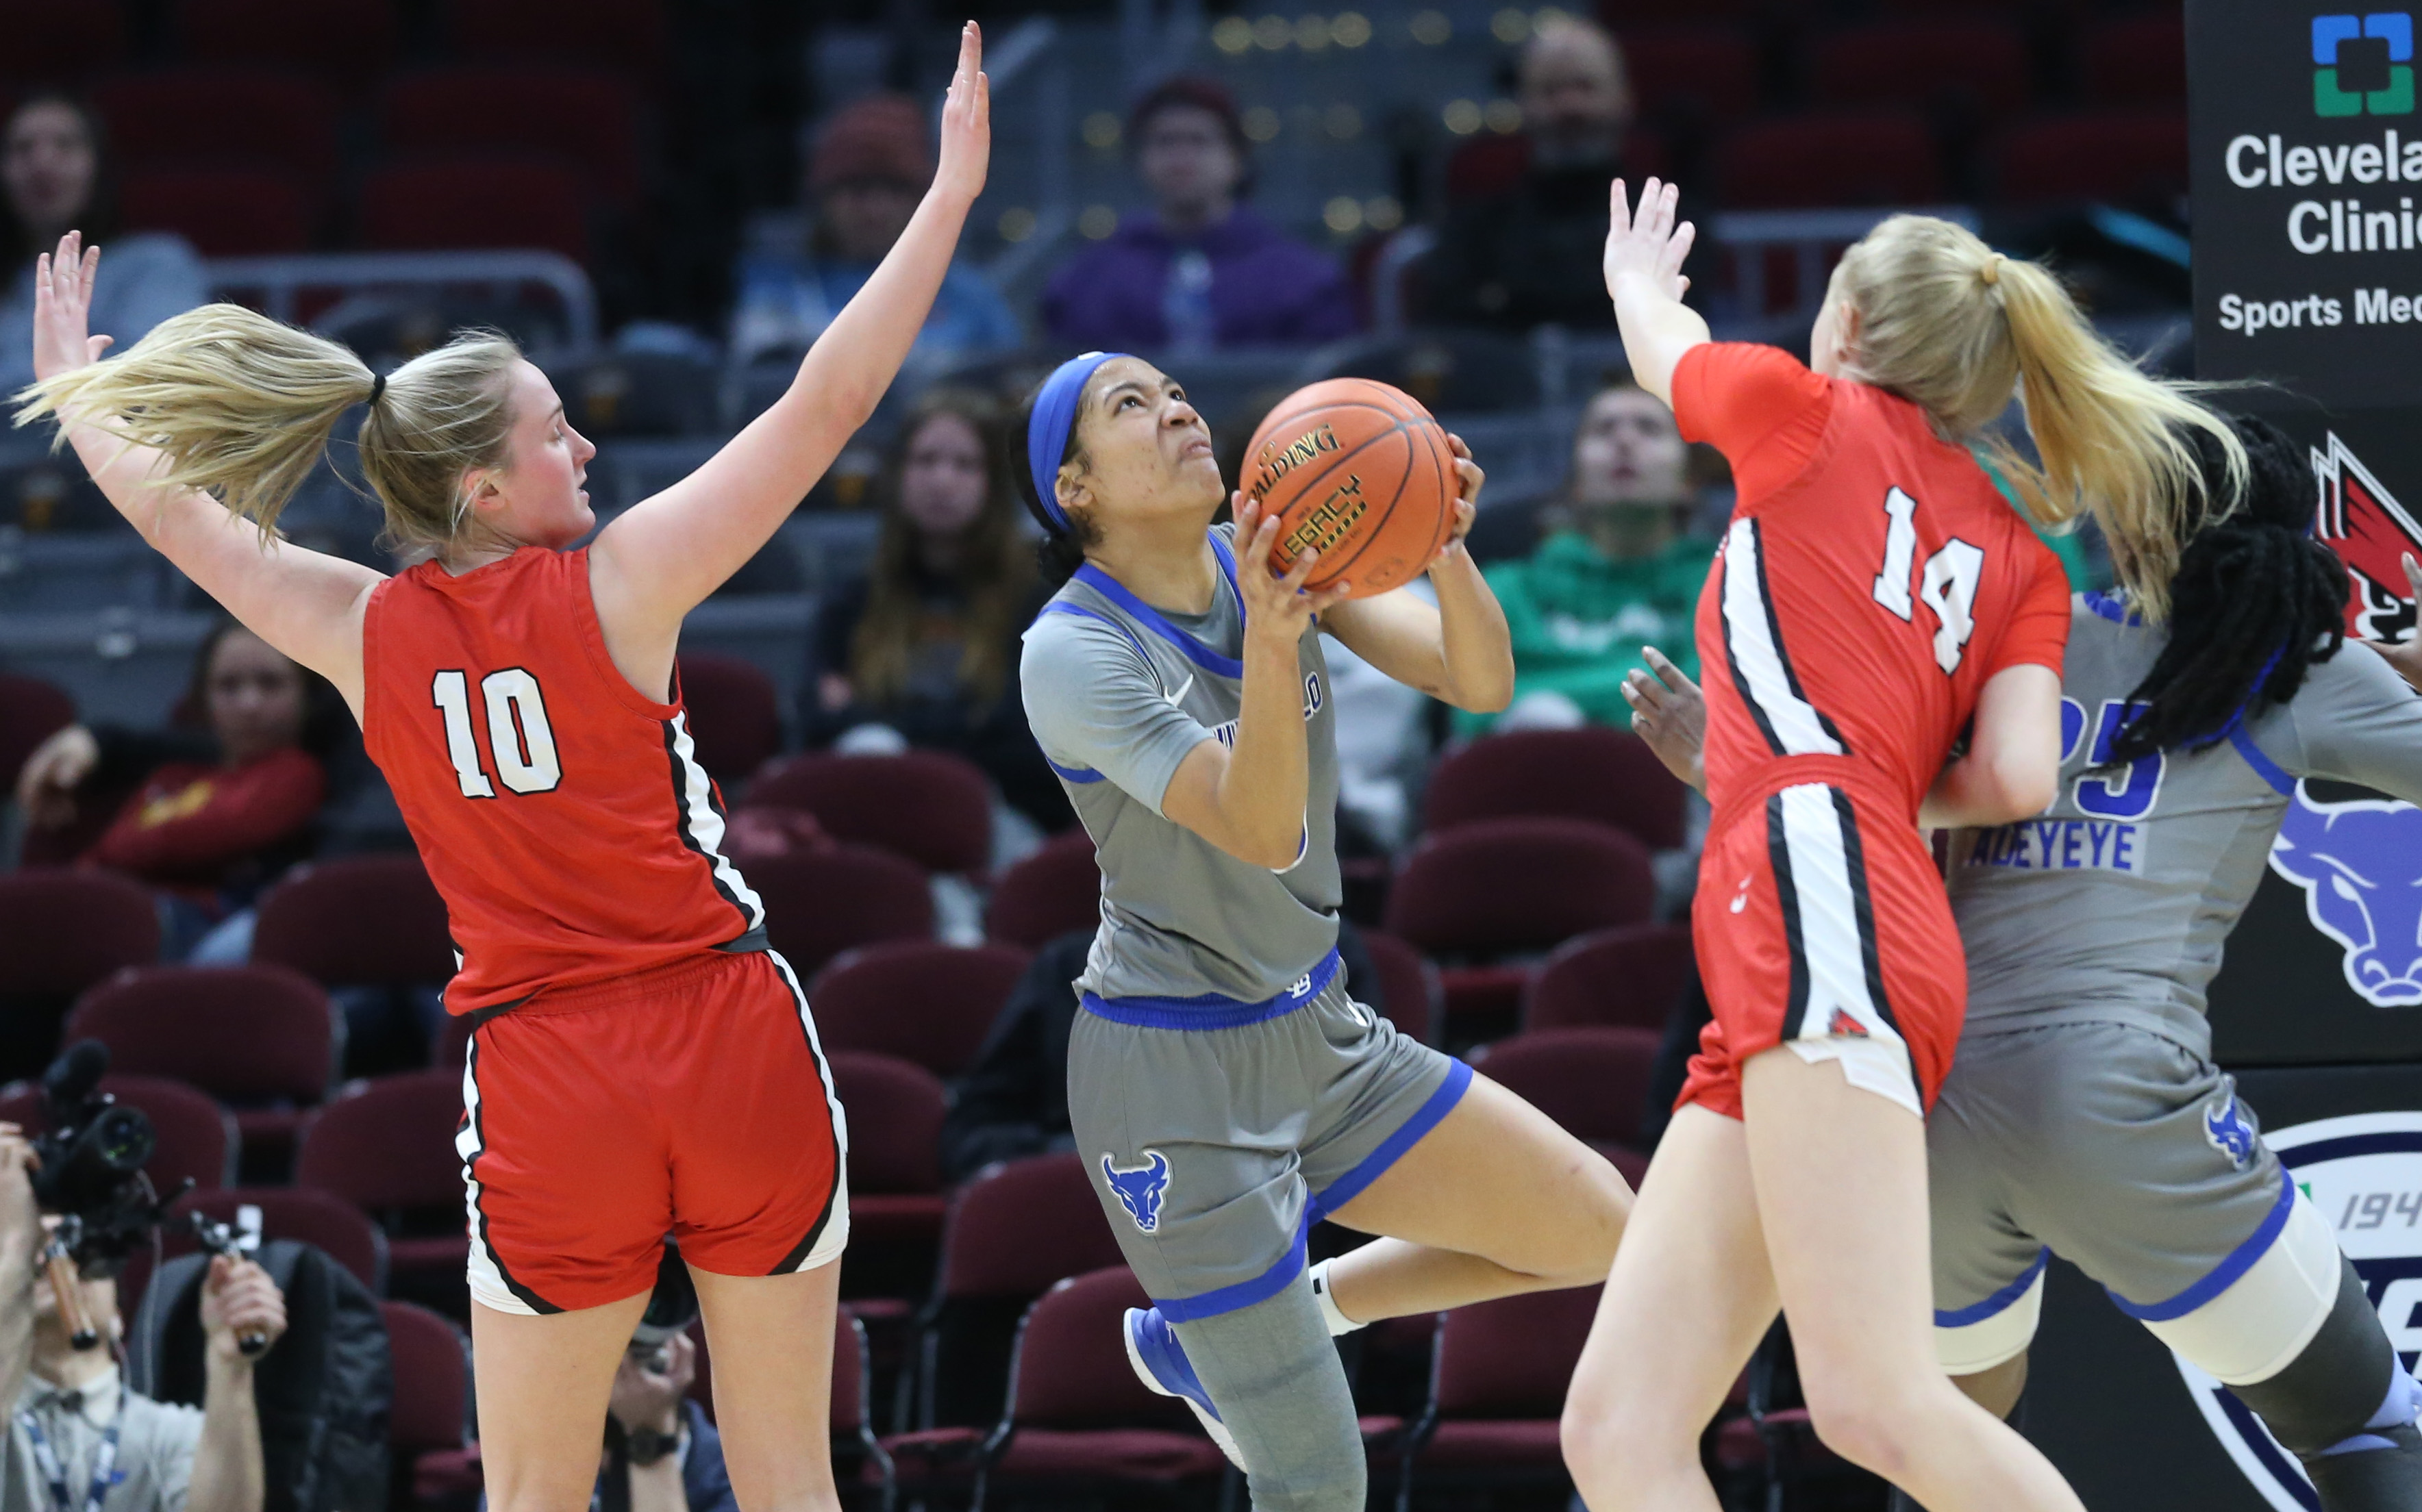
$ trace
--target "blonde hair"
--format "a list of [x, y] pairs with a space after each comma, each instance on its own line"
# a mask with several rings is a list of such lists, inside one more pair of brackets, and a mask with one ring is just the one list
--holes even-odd
[[[1980, 445], [2040, 525], [2061, 527], [2090, 509], [2109, 542], [2115, 570], [2137, 608], [2151, 621], [2166, 617], [2170, 585], [2183, 543], [2206, 523], [2231, 512], [2246, 486], [2247, 465], [2243, 444], [2223, 417], [2190, 396], [2189, 386], [2152, 378], [2099, 336], [2052, 273], [2035, 262], [2003, 257], [1964, 228], [1932, 217], [1895, 214], [1848, 249], [1833, 273], [1833, 289], [1858, 316], [1844, 356], [1847, 373], [1918, 403], [1954, 441]], [[1988, 429], [2016, 392], [2042, 463], [2030, 462]], [[2224, 454], [2227, 497], [2211, 497], [2189, 429], [2203, 430]]]
[[334, 428], [348, 407], [370, 403], [357, 441], [363, 474], [382, 508], [393, 544], [442, 549], [458, 540], [470, 508], [466, 473], [503, 462], [511, 428], [511, 367], [522, 355], [512, 340], [495, 332], [470, 332], [405, 364], [382, 382], [350, 349], [237, 305], [215, 303], [165, 320], [123, 354], [54, 377], [22, 392], [17, 426], [52, 414], [72, 415], [168, 457], [163, 482], [210, 492], [232, 512], [272, 532], [278, 515], [326, 451]]

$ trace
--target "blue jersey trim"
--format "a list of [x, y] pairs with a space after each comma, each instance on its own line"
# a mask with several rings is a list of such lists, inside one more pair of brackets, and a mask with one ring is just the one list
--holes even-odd
[[1212, 992], [1184, 998], [1138, 996], [1107, 999], [1088, 990], [1079, 999], [1083, 1009], [1109, 1021], [1138, 1027], [1187, 1031], [1200, 1031], [1240, 1027], [1282, 1017], [1314, 999], [1334, 980], [1343, 963], [1334, 947], [1298, 984], [1271, 999], [1248, 1003]]
[[1105, 781], [1105, 774], [1093, 769], [1065, 767], [1046, 756], [1046, 762], [1058, 776], [1073, 784], [1087, 785]]
[[1470, 1065], [1451, 1057], [1449, 1076], [1428, 1099], [1376, 1148], [1331, 1184], [1312, 1197], [1312, 1211], [1314, 1219], [1325, 1219], [1363, 1192], [1443, 1120], [1468, 1091], [1473, 1074]]
[[2141, 616], [2128, 609], [2115, 596], [2100, 590], [2086, 593], [2084, 597], [2086, 607], [2100, 617], [2125, 626], [2142, 626]]
[[1973, 1326], [1997, 1316], [2020, 1301], [2046, 1269], [2051, 1255], [2049, 1248], [2041, 1248], [2034, 1260], [2015, 1280], [1981, 1302], [1958, 1309], [1934, 1311], [1934, 1321], [1937, 1328], [1953, 1329]]
[[2166, 1301], [2147, 1304], [2132, 1303], [2112, 1291], [2112, 1301], [2125, 1315], [2145, 1322], [2169, 1321], [2186, 1316], [2212, 1300], [2241, 1277], [2268, 1250], [2285, 1229], [2298, 1192], [2292, 1178], [2283, 1167], [2281, 1195], [2260, 1226], [2206, 1276]]
[[2228, 733], [2230, 742], [2252, 769], [2278, 793], [2292, 797], [2296, 789], [2296, 780], [2262, 752], [2243, 726], [2241, 720], [2232, 724]]
[[1241, 615], [1242, 605], [1241, 590], [1238, 585], [1235, 560], [1231, 545], [1214, 531], [1207, 537], [1232, 593], [1235, 596]]
[[1259, 1276], [1183, 1300], [1154, 1299], [1155, 1306], [1172, 1322], [1187, 1322], [1235, 1311], [1272, 1298], [1287, 1287], [1305, 1268], [1307, 1261], [1308, 1234], [1313, 1215], [1308, 1206], [1283, 1255]]
[[1043, 613], [1053, 613], [1090, 618], [1117, 630], [1131, 644], [1150, 667], [1150, 658], [1143, 646], [1129, 628], [1094, 610], [1079, 605], [1058, 600], [1046, 603]]
[[[1244, 673], [1242, 661], [1223, 656], [1172, 623], [1090, 561], [1079, 568], [1074, 577], [1101, 593], [1133, 617], [1162, 637], [1201, 668], [1230, 678], [1240, 678]], [[1237, 589], [1233, 560], [1217, 536], [1209, 538], [1232, 592], [1236, 594], [1241, 615], [1241, 592]]]

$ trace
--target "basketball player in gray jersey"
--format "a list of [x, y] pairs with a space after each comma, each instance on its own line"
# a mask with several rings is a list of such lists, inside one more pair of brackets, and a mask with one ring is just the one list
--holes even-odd
[[[1030, 723], [1098, 849], [1103, 919], [1083, 976], [1068, 1056], [1071, 1123], [1124, 1254], [1155, 1305], [1127, 1315], [1128, 1355], [1148, 1388], [1185, 1399], [1247, 1475], [1254, 1508], [1360, 1512], [1365, 1457], [1333, 1336], [1381, 1317], [1427, 1313], [1492, 1297], [1603, 1281], [1630, 1198], [1611, 1165], [1518, 1099], [1392, 1026], [1347, 995], [1335, 947], [1341, 880], [1332, 839], [1338, 758], [1320, 633], [1331, 634], [1386, 673], [1463, 707], [1502, 708], [1513, 680], [1506, 622], [1460, 543], [1482, 476], [1460, 445], [1457, 536], [1431, 568], [1438, 606], [1403, 592], [1347, 601], [1339, 588], [1305, 593], [1313, 553], [1281, 579], [1268, 565], [1278, 528], [1239, 494], [1235, 527], [1210, 525], [1223, 495], [1207, 429], [1172, 380], [1135, 357], [1093, 352], [1063, 365], [1039, 389], [1027, 418], [1021, 487], [1045, 532], [1046, 570], [1068, 580], [1027, 632], [1020, 675]], [[1321, 1218], [1384, 1238], [1315, 1268], [1305, 1264], [1308, 1228]]]
[[[2422, 705], [2398, 671], [2417, 663], [2414, 647], [2339, 650], [2345, 571], [2307, 533], [2316, 488], [2302, 451], [2270, 425], [2239, 419], [2252, 471], [2240, 512], [2200, 532], [2179, 555], [2166, 626], [2148, 626], [2123, 602], [2097, 594], [2078, 599], [2063, 677], [2065, 753], [2061, 796], [2037, 818], [1950, 836], [1948, 887], [1971, 972], [1968, 1017], [1955, 1063], [1927, 1125], [1938, 1355], [1972, 1397], [2005, 1414], [2019, 1399], [2051, 1253], [2074, 1262], [2168, 1347], [2228, 1386], [2303, 1462], [2327, 1512], [2422, 1509], [2421, 1390], [2403, 1368], [2332, 1228], [2261, 1140], [2254, 1115], [2210, 1060], [2206, 993], [2228, 934], [2255, 892], [2299, 778], [2339, 779], [2422, 803]], [[1672, 760], [1688, 745], [1690, 691], [1643, 681], [1634, 687], [1635, 725]]]

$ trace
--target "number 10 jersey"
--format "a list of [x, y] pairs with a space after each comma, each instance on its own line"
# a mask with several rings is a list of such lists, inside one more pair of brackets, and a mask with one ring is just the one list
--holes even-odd
[[386, 779], [447, 910], [461, 968], [444, 995], [451, 1013], [509, 1005], [543, 991], [613, 979], [704, 951], [763, 948], [763, 907], [721, 850], [725, 820], [718, 790], [698, 761], [676, 681], [673, 703], [658, 704], [636, 691], [608, 656], [590, 589], [588, 552], [530, 548], [457, 577], [432, 560], [396, 575], [372, 591], [364, 624], [364, 743]]

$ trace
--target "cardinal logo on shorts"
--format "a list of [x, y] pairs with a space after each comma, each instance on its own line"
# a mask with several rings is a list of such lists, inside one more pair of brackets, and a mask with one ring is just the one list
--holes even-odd
[[1116, 1164], [1113, 1156], [1106, 1152], [1101, 1159], [1101, 1169], [1109, 1187], [1142, 1234], [1156, 1234], [1159, 1225], [1162, 1203], [1171, 1179], [1171, 1164], [1160, 1151], [1147, 1148], [1141, 1152], [1147, 1163], [1141, 1167], [1123, 1168]]
[[1832, 1011], [1828, 1026], [1828, 1035], [1833, 1037], [1866, 1038], [1871, 1037], [1866, 1027], [1841, 1008], [1836, 1007]]
[[2256, 1135], [2233, 1093], [2225, 1093], [2208, 1105], [2202, 1116], [2206, 1139], [2240, 1170], [2247, 1168], [2255, 1158]]

